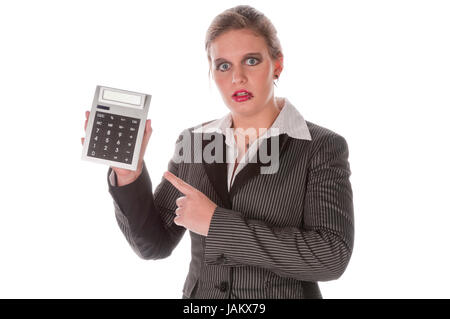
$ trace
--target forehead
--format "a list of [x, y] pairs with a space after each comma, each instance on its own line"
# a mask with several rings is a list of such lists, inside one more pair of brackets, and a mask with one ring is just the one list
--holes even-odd
[[222, 34], [213, 41], [210, 46], [210, 53], [212, 60], [219, 58], [228, 58], [239, 57], [250, 52], [258, 52], [264, 55], [268, 54], [268, 49], [264, 38], [255, 34], [252, 30], [244, 29], [240, 30], [231, 30]]

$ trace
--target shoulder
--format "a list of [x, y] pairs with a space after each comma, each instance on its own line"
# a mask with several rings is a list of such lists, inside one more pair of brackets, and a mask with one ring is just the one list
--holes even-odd
[[340, 134], [330, 129], [325, 127], [309, 121], [305, 121], [308, 127], [311, 136], [312, 150], [315, 153], [321, 149], [327, 148], [328, 149], [347, 150], [348, 148], [347, 142], [345, 138]]
[[188, 132], [192, 134], [194, 130], [195, 130], [204, 126], [214, 121], [216, 121], [219, 119], [214, 119], [212, 120], [211, 120], [198, 124], [194, 126], [189, 127], [184, 129], [183, 132]]
[[210, 120], [196, 125], [188, 128], [186, 129], [184, 129], [192, 133], [194, 130], [202, 127], [205, 126], [210, 123], [214, 121], [216, 121], [219, 119], [212, 119], [214, 120]]
[[195, 132], [193, 131], [212, 122], [217, 120], [218, 119], [214, 119], [190, 127], [183, 129], [180, 133], [177, 141], [179, 141], [183, 138], [182, 137], [187, 135], [192, 136]]

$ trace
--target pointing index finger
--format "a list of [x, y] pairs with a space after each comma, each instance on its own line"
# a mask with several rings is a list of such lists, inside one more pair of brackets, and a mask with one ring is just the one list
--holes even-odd
[[190, 194], [191, 193], [196, 190], [195, 188], [181, 179], [176, 176], [172, 173], [168, 171], [166, 171], [163, 175], [171, 184], [181, 192], [186, 195]]

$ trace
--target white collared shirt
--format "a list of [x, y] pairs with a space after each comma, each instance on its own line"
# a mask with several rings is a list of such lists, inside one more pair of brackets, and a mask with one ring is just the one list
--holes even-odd
[[[245, 154], [238, 154], [238, 145], [235, 140], [234, 135], [234, 130], [232, 127], [232, 119], [231, 112], [221, 118], [199, 127], [193, 130], [194, 133], [208, 133], [217, 132], [225, 135], [226, 151], [226, 157], [228, 165], [228, 181], [227, 185], [229, 191], [234, 181], [235, 177], [256, 154], [258, 148], [261, 144], [263, 139], [283, 134], [285, 133], [292, 138], [300, 139], [311, 140], [311, 136], [306, 123], [303, 117], [297, 109], [291, 104], [287, 98], [284, 98], [284, 104], [280, 112], [270, 128], [267, 130], [252, 143]], [[237, 159], [239, 163], [233, 176], [233, 171]]]

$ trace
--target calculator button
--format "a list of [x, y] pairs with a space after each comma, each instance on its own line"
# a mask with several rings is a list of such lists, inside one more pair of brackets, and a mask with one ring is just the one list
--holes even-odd
[[91, 134], [91, 139], [88, 150], [88, 156], [100, 158], [130, 164], [132, 161], [140, 119], [96, 111], [95, 119]]

